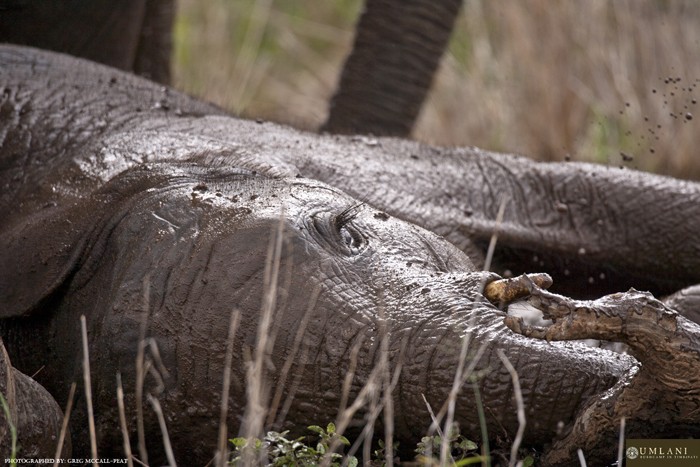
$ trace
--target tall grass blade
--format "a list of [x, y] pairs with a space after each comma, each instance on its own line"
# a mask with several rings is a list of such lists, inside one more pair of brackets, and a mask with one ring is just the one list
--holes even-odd
[[61, 458], [63, 446], [68, 427], [69, 422], [73, 404], [74, 400], [75, 391], [77, 386], [74, 381], [71, 385], [69, 392], [68, 401], [64, 413], [61, 429], [55, 454], [54, 455], [54, 462], [53, 467], [57, 467]]
[[117, 400], [119, 415], [120, 427], [122, 435], [123, 441], [124, 453], [126, 457], [128, 467], [133, 467], [133, 459], [126, 421], [123, 389], [121, 375], [118, 371], [116, 376], [117, 384]]
[[497, 349], [497, 354], [510, 374], [512, 379], [517, 409], [517, 416], [519, 424], [518, 428], [511, 450], [511, 454], [509, 462], [509, 467], [515, 467], [517, 460], [517, 453], [523, 438], [526, 425], [526, 420], [523, 396], [517, 372], [505, 354], [501, 349]]
[[163, 440], [163, 445], [169, 465], [169, 467], [176, 467], [176, 463], [166, 424], [162, 409], [158, 400], [150, 394], [148, 394], [147, 399], [157, 416]]
[[17, 462], [17, 430], [15, 425], [12, 420], [10, 408], [3, 394], [0, 392], [0, 404], [1, 406], [10, 431], [11, 439], [10, 466], [15, 467]]
[[227, 427], [226, 420], [228, 413], [228, 403], [230, 390], [231, 368], [233, 357], [233, 345], [235, 336], [239, 323], [241, 313], [237, 310], [233, 310], [231, 314], [227, 339], [227, 343], [224, 367], [219, 425], [219, 433], [217, 446], [216, 461], [217, 467], [225, 467], [228, 459], [226, 446], [227, 436]]
[[88, 416], [88, 422], [90, 441], [91, 453], [93, 461], [93, 466], [97, 467], [99, 464], [95, 461], [98, 457], [97, 452], [96, 434], [93, 409], [92, 398], [91, 382], [87, 333], [85, 316], [82, 314], [80, 318], [83, 350], [83, 376], [84, 382]]

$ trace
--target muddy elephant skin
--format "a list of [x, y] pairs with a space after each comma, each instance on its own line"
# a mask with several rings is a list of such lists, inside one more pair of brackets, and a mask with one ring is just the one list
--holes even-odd
[[[426, 431], [431, 421], [422, 396], [437, 410], [450, 392], [465, 335], [486, 412], [488, 433], [508, 445], [518, 426], [511, 377], [496, 352], [501, 349], [520, 372], [528, 419], [526, 444], [539, 447], [553, 438], [561, 421], [568, 424], [584, 401], [603, 392], [637, 365], [633, 358], [575, 344], [537, 341], [513, 333], [503, 324], [504, 313], [483, 297], [483, 285], [499, 276], [480, 271], [478, 241], [492, 233], [498, 201], [477, 207], [485, 189], [471, 186], [476, 175], [467, 173], [459, 217], [441, 190], [421, 203], [409, 197], [446, 176], [419, 170], [431, 153], [451, 171], [450, 163], [469, 168], [474, 152], [439, 150], [408, 142], [309, 135], [279, 126], [232, 119], [216, 108], [119, 71], [62, 55], [14, 46], [0, 47], [1, 197], [0, 318], [1, 334], [15, 367], [37, 379], [63, 407], [72, 381], [82, 382], [79, 316], [86, 315], [99, 453], [122, 457], [116, 402], [116, 374], [124, 381], [127, 420], [133, 447], [136, 443], [136, 362], [142, 340], [151, 369], [146, 377], [144, 394], [153, 394], [162, 405], [176, 457], [190, 465], [203, 465], [214, 456], [227, 338], [232, 312], [240, 318], [235, 338], [228, 423], [230, 433], [256, 429], [248, 414], [246, 378], [263, 336], [272, 336], [263, 368], [264, 406], [278, 389], [289, 407], [275, 429], [294, 429], [335, 419], [342, 401], [345, 375], [352, 374], [348, 401], [354, 400], [383, 358], [391, 372], [401, 368], [393, 393], [395, 437], [410, 446]], [[527, 204], [514, 204], [498, 224], [514, 247], [549, 249], [556, 233], [533, 240], [546, 226], [528, 219], [518, 223], [515, 207], [529, 213]], [[467, 388], [459, 394], [456, 417], [466, 436], [479, 441], [480, 431], [473, 391]], [[88, 453], [85, 401], [79, 388], [71, 421], [75, 456]], [[474, 164], [492, 164], [494, 169], [531, 167], [534, 178], [556, 175], [557, 167], [528, 163], [512, 157], [486, 155]], [[163, 459], [157, 416], [146, 406], [145, 423], [150, 459]], [[639, 179], [670, 192], [697, 197], [697, 187], [659, 178]], [[684, 274], [696, 259], [680, 259], [666, 275], [671, 287], [695, 279]], [[610, 255], [618, 270], [630, 269], [630, 277], [639, 277], [647, 270], [622, 253]], [[276, 284], [276, 303], [269, 326], [260, 331], [261, 310], [271, 303], [265, 284]], [[363, 170], [365, 159], [387, 157], [406, 164], [387, 165], [386, 180], [371, 166]], [[266, 272], [266, 259], [279, 252], [279, 279]], [[570, 181], [594, 171], [590, 166], [571, 166]], [[470, 253], [469, 257], [433, 231], [444, 235]], [[290, 358], [292, 371], [286, 381], [281, 372]], [[437, 217], [430, 215], [429, 201], [442, 208]], [[459, 227], [446, 231], [448, 221]], [[506, 180], [503, 190], [514, 189]]]

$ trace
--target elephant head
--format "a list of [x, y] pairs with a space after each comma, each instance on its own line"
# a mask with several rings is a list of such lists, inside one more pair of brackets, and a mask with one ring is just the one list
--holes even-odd
[[[390, 216], [319, 181], [300, 178], [277, 178], [228, 167], [204, 167], [195, 161], [146, 163], [125, 170], [69, 210], [91, 215], [75, 216], [71, 251], [59, 271], [70, 271], [57, 288], [54, 279], [33, 285], [48, 292], [26, 317], [6, 319], [2, 326], [9, 342], [20, 342], [30, 334], [42, 336], [30, 347], [13, 346], [13, 354], [26, 371], [45, 365], [37, 379], [63, 402], [71, 382], [82, 380], [79, 316], [86, 313], [97, 431], [102, 455], [121, 453], [115, 377], [123, 377], [128, 423], [134, 440], [138, 419], [139, 355], [146, 354], [145, 391], [158, 399], [166, 418], [176, 455], [191, 462], [207, 462], [214, 452], [231, 313], [239, 323], [234, 339], [228, 428], [256, 434], [265, 427], [292, 429], [335, 418], [343, 407], [365, 394], [367, 385], [383, 386], [381, 368], [396, 379], [385, 387], [395, 411], [394, 430], [398, 439], [415, 439], [427, 430], [431, 422], [423, 397], [437, 411], [448, 398], [455, 373], [470, 370], [482, 394], [489, 432], [512, 436], [518, 426], [509, 373], [498, 356], [499, 349], [520, 369], [528, 413], [533, 416], [527, 440], [540, 444], [553, 436], [560, 422], [572, 419], [580, 401], [607, 388], [632, 364], [632, 360], [603, 358], [601, 351], [572, 344], [542, 344], [512, 333], [502, 322], [506, 314], [483, 297], [483, 286], [498, 276], [478, 271], [463, 253], [435, 234]], [[455, 417], [465, 431], [477, 432], [479, 424], [473, 391], [463, 390]], [[78, 402], [72, 420], [76, 451], [86, 450], [84, 403]], [[146, 409], [145, 425], [152, 454], [161, 448], [157, 417]], [[369, 400], [354, 418], [370, 417]], [[464, 339], [469, 339], [468, 358], [460, 357]], [[65, 248], [66, 238], [56, 237], [55, 249]], [[551, 400], [550, 394], [568, 395]]]

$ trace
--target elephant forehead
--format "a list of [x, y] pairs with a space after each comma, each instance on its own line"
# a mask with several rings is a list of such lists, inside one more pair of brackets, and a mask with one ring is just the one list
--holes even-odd
[[[319, 255], [327, 262], [332, 261], [335, 271], [373, 271], [374, 277], [395, 276], [400, 280], [427, 273], [473, 271], [474, 267], [465, 255], [444, 239], [415, 225], [402, 221], [357, 200], [337, 189], [322, 182], [300, 178], [277, 178], [257, 175], [249, 171], [236, 171], [230, 168], [220, 169], [195, 164], [175, 165], [162, 169], [168, 176], [158, 187], [146, 189], [141, 202], [127, 206], [127, 221], [121, 223], [124, 240], [131, 245], [134, 234], [140, 238], [141, 248], [149, 248], [149, 241], [160, 242], [169, 239], [190, 242], [194, 248], [208, 250], [225, 243], [230, 251], [239, 250], [244, 230], [254, 229], [258, 233], [244, 242], [249, 249], [256, 241], [267, 248], [269, 236], [283, 222], [286, 237], [294, 240], [296, 253], [304, 256]], [[352, 219], [339, 228], [338, 217], [350, 210]]]
[[119, 224], [122, 230], [130, 234], [147, 231], [156, 232], [159, 238], [169, 235], [178, 238], [216, 238], [233, 234], [240, 229], [254, 226], [267, 225], [271, 232], [282, 219], [289, 224], [298, 224], [316, 212], [334, 212], [353, 202], [351, 198], [336, 189], [317, 181], [292, 178], [277, 178], [260, 175], [254, 172], [227, 167], [222, 168], [208, 167], [194, 163], [167, 163], [149, 164], [128, 170], [109, 182], [94, 198], [99, 200], [106, 193], [120, 192], [112, 204], [108, 217]]

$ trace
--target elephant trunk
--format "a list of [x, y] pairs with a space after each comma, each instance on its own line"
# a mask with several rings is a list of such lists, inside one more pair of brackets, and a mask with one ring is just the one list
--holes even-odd
[[482, 426], [478, 416], [480, 403], [484, 411], [488, 437], [512, 441], [519, 425], [514, 387], [511, 376], [503, 360], [508, 359], [518, 374], [526, 418], [525, 440], [534, 444], [542, 444], [551, 440], [564, 425], [573, 421], [578, 410], [587, 399], [608, 390], [635, 363], [632, 358], [573, 342], [545, 342], [527, 338], [514, 333], [504, 324], [505, 312], [499, 310], [481, 296], [482, 284], [491, 278], [483, 273], [472, 273], [447, 285], [443, 281], [425, 284], [413, 292], [410, 299], [420, 303], [417, 313], [401, 313], [402, 321], [415, 323], [397, 389], [401, 406], [396, 419], [397, 432], [406, 431], [412, 436], [421, 436], [428, 430], [431, 420], [426, 400], [436, 414], [444, 407], [455, 384], [460, 390], [454, 394], [456, 404], [454, 418], [464, 433], [480, 433]]

